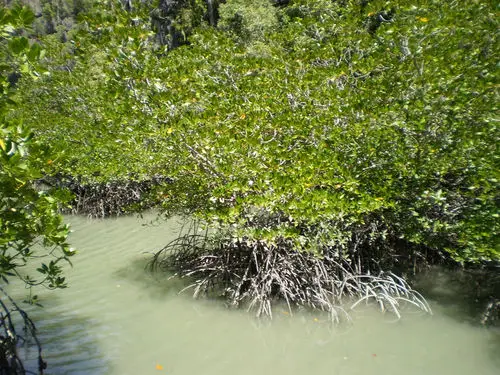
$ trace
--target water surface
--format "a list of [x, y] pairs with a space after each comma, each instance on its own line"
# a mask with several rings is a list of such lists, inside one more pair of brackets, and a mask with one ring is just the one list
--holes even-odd
[[461, 321], [431, 301], [434, 316], [408, 312], [398, 323], [373, 308], [363, 308], [354, 314], [354, 324], [333, 328], [320, 314], [303, 312], [292, 316], [277, 308], [273, 322], [260, 322], [244, 311], [227, 310], [218, 303], [192, 300], [189, 295], [177, 295], [175, 285], [145, 272], [144, 267], [149, 252], [159, 249], [177, 234], [180, 224], [176, 221], [146, 226], [155, 216], [147, 215], [142, 219], [128, 216], [116, 219], [94, 220], [78, 217], [69, 217], [73, 230], [70, 241], [80, 252], [73, 259], [74, 266], [66, 272], [71, 287], [64, 290], [39, 292], [45, 307], [31, 312], [40, 332], [45, 357], [49, 365], [47, 374], [117, 374], [236, 375], [315, 374], [319, 375], [392, 374], [487, 375], [500, 373], [500, 338], [493, 332]]

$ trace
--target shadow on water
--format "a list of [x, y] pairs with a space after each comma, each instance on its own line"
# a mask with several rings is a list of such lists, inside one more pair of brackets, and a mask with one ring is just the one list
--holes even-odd
[[500, 367], [500, 315], [498, 311], [492, 311], [495, 315], [485, 326], [485, 315], [489, 304], [500, 299], [500, 269], [498, 266], [487, 269], [452, 270], [435, 267], [417, 277], [416, 288], [428, 299], [432, 306], [437, 306], [443, 314], [459, 322], [484, 329], [490, 334], [489, 355], [492, 361]]
[[152, 298], [163, 299], [167, 297], [178, 295], [182, 289], [190, 284], [186, 281], [173, 276], [173, 274], [151, 272], [148, 268], [149, 259], [134, 259], [125, 266], [117, 270], [113, 273], [113, 277], [119, 281], [127, 281], [138, 287], [145, 292]]
[[[445, 314], [459, 321], [477, 325], [481, 324], [481, 320], [488, 304], [492, 301], [500, 299], [500, 268], [484, 269], [458, 270], [452, 270], [435, 267], [418, 276], [416, 282], [416, 288], [429, 300], [435, 305], [440, 306]], [[500, 322], [496, 322], [498, 326]]]
[[[113, 335], [110, 329], [94, 319], [65, 309], [62, 300], [52, 298], [44, 307], [24, 306], [25, 310], [35, 323], [39, 339], [42, 346], [42, 356], [47, 365], [44, 375], [107, 374], [112, 372], [110, 353], [106, 353], [99, 344], [99, 335]], [[24, 359], [25, 368], [33, 370], [38, 368], [38, 353], [35, 345], [26, 344], [19, 349], [20, 356]]]

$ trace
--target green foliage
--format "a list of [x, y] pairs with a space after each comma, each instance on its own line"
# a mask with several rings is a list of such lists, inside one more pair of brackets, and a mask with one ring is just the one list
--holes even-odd
[[[191, 44], [163, 54], [155, 50], [146, 14], [110, 12], [98, 20], [87, 20], [88, 30], [75, 38], [71, 74], [47, 62], [52, 77], [26, 85], [26, 105], [18, 115], [35, 127], [42, 137], [68, 150], [57, 168], [66, 173], [99, 180], [160, 174], [174, 180], [158, 190], [155, 198], [162, 197], [165, 214], [188, 213], [202, 217], [209, 225], [230, 231], [235, 237], [274, 242], [284, 237], [300, 249], [320, 254], [326, 247], [342, 253], [362, 251], [352, 243], [361, 243], [371, 259], [396, 253], [401, 246], [447, 252], [460, 262], [500, 259], [498, 244], [498, 130], [493, 109], [497, 101], [497, 25], [494, 6], [486, 1], [461, 4], [432, 1], [409, 2], [371, 1], [362, 6], [356, 1], [335, 2], [297, 0], [280, 9], [262, 1], [251, 7], [248, 2], [230, 1], [221, 6], [221, 29], [197, 28], [190, 38]], [[246, 37], [255, 38], [252, 43], [239, 43]]]
[[244, 0], [228, 0], [221, 4], [219, 9], [220, 17], [219, 26], [223, 29], [227, 30], [235, 34], [241, 41], [246, 41], [262, 39], [266, 34], [277, 27], [277, 20], [274, 7], [271, 4], [269, 0], [261, 0], [249, 2]]
[[[10, 118], [9, 113], [16, 109], [16, 92], [9, 81], [9, 75], [21, 74], [34, 80], [37, 76], [32, 67], [41, 54], [41, 48], [38, 44], [30, 43], [26, 37], [16, 36], [19, 29], [27, 26], [34, 18], [29, 8], [17, 6], [10, 10], [2, 9], [0, 19], [0, 45], [2, 61], [0, 84], [2, 95], [0, 103], [0, 277], [6, 283], [12, 277], [20, 277], [28, 286], [41, 285], [51, 288], [65, 287], [65, 280], [62, 274], [61, 261], [68, 261], [73, 252], [66, 240], [68, 233], [68, 226], [63, 223], [58, 211], [60, 204], [68, 199], [62, 192], [40, 190], [35, 188], [34, 184], [37, 179], [50, 172], [52, 162], [49, 158], [52, 154], [45, 145], [33, 138], [33, 133], [18, 120]], [[37, 275], [33, 275], [34, 266], [38, 261]]]

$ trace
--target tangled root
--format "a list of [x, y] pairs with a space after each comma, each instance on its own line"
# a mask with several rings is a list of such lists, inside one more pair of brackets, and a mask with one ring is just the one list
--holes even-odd
[[294, 250], [291, 243], [284, 240], [271, 246], [259, 241], [241, 240], [230, 238], [217, 239], [213, 236], [193, 234], [186, 234], [171, 242], [155, 254], [150, 264], [151, 270], [173, 271], [177, 277], [186, 278], [192, 281], [183, 291], [193, 288], [193, 296], [197, 298], [202, 295], [224, 297], [229, 306], [245, 306], [256, 313], [257, 317], [266, 316], [272, 318], [272, 305], [274, 301], [285, 301], [291, 314], [294, 307], [305, 307], [322, 310], [328, 313], [331, 321], [338, 322], [343, 318], [351, 320], [343, 304], [347, 300], [354, 301], [351, 310], [362, 302], [376, 301], [383, 311], [390, 311], [400, 318], [400, 309], [403, 304], [410, 304], [430, 314], [431, 308], [422, 296], [411, 288], [405, 280], [391, 273], [381, 273], [377, 276], [352, 272], [347, 261], [328, 255], [319, 257], [310, 253]]
[[133, 210], [142, 210], [147, 209], [153, 206], [155, 201], [146, 199], [152, 192], [154, 188], [159, 185], [171, 181], [167, 178], [159, 176], [155, 176], [149, 179], [139, 181], [131, 180], [120, 180], [102, 183], [81, 183], [79, 179], [68, 176], [56, 176], [54, 177], [46, 177], [38, 182], [40, 185], [44, 184], [53, 187], [63, 188], [68, 190], [72, 193], [74, 197], [70, 204], [70, 208], [63, 209], [63, 213], [85, 215], [95, 218], [101, 218], [125, 214]]

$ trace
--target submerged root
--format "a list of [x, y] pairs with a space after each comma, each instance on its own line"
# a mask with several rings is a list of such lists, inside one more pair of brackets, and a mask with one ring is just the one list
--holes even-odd
[[423, 297], [411, 288], [405, 280], [391, 273], [381, 273], [377, 276], [359, 274], [351, 270], [347, 262], [329, 255], [318, 257], [312, 254], [295, 250], [286, 240], [271, 246], [259, 241], [243, 241], [229, 238], [216, 240], [212, 237], [194, 234], [189, 234], [180, 237], [155, 254], [150, 265], [152, 270], [174, 271], [177, 276], [193, 281], [183, 291], [192, 289], [195, 299], [202, 295], [224, 297], [229, 306], [247, 306], [248, 310], [254, 311], [257, 317], [266, 316], [272, 318], [272, 304], [276, 301], [285, 301], [291, 314], [294, 307], [304, 307], [326, 311], [333, 322], [338, 322], [342, 319], [350, 320], [349, 315], [342, 303], [347, 299], [354, 301], [351, 310], [363, 302], [375, 301], [383, 311], [390, 311], [400, 318], [402, 305], [411, 305], [431, 314], [431, 309]]

